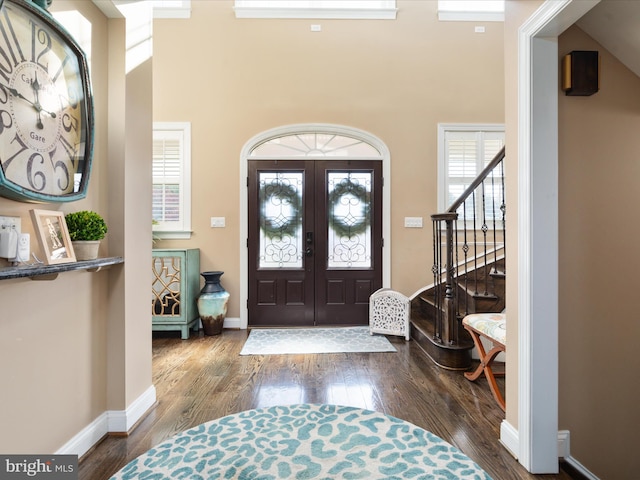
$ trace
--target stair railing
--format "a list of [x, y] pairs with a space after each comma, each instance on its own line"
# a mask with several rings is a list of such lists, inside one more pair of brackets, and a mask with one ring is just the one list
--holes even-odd
[[444, 345], [454, 346], [460, 343], [460, 336], [462, 332], [461, 319], [473, 309], [469, 304], [469, 296], [460, 292], [472, 292], [477, 298], [493, 296], [488, 287], [490, 275], [503, 275], [505, 271], [497, 272], [496, 265], [499, 257], [504, 258], [506, 237], [505, 222], [506, 208], [505, 204], [504, 171], [505, 148], [503, 147], [463, 193], [445, 212], [432, 215], [434, 251], [434, 262], [432, 270], [434, 276], [436, 317], [434, 329], [434, 339]]

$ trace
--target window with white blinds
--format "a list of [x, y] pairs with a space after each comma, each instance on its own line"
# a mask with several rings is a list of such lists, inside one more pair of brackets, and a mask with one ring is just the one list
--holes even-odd
[[[438, 212], [445, 212], [453, 202], [458, 199], [475, 178], [491, 161], [504, 145], [504, 125], [439, 124], [438, 129]], [[459, 220], [469, 219], [473, 218], [474, 208], [478, 218], [482, 218], [483, 206], [488, 221], [493, 220], [493, 204], [502, 202], [502, 181], [491, 182], [489, 176], [489, 181], [485, 183], [484, 196], [478, 194], [475, 201], [468, 201], [466, 205], [466, 211], [459, 210]], [[493, 172], [497, 179], [500, 172]]]
[[185, 238], [184, 234], [189, 235], [191, 230], [190, 221], [190, 127], [190, 123], [173, 123], [155, 122], [153, 136], [153, 161], [152, 170], [153, 180], [152, 217], [154, 221], [153, 230], [163, 238]]

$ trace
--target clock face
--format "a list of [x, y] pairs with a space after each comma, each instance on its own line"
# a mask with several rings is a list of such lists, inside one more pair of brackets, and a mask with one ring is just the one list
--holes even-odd
[[92, 115], [90, 89], [84, 54], [70, 37], [48, 14], [21, 0], [4, 0], [0, 13], [0, 193], [14, 199], [30, 201], [72, 201], [85, 197], [91, 160]]

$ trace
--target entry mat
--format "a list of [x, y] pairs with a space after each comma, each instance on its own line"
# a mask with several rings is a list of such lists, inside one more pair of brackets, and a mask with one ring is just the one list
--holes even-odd
[[368, 326], [360, 327], [308, 328], [273, 329], [252, 329], [240, 355], [300, 354], [325, 353], [374, 352], [396, 352], [395, 348], [384, 335], [377, 334], [371, 335]]

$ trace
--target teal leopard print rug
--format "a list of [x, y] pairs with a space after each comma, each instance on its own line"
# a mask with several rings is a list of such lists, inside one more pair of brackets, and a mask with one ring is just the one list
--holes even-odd
[[427, 431], [405, 421], [373, 411], [341, 406], [300, 404], [288, 406], [278, 406], [242, 412], [205, 423], [177, 435], [132, 461], [114, 476], [112, 480], [135, 479], [139, 480], [180, 479], [197, 480], [230, 479], [274, 480], [279, 479], [353, 479], [492, 480], [481, 468], [453, 446]]

